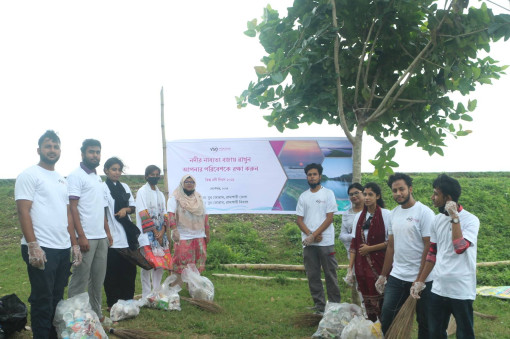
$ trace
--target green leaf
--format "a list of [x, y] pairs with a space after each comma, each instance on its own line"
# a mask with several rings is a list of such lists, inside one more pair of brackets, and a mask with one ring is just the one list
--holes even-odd
[[466, 114], [462, 114], [461, 117], [462, 120], [467, 121], [473, 121], [473, 118], [470, 116]]
[[468, 102], [468, 109], [471, 113], [472, 112], [476, 109], [477, 104], [477, 100], [475, 99], [471, 101], [470, 99]]
[[457, 105], [456, 112], [457, 114], [461, 114], [466, 112], [466, 110], [463, 104], [462, 103], [458, 103]]
[[283, 74], [279, 72], [275, 73], [270, 75], [272, 79], [274, 84], [276, 84], [281, 83], [284, 79]]
[[256, 18], [252, 20], [247, 22], [247, 26], [248, 30], [254, 30], [256, 27], [257, 23], [257, 19]]
[[256, 31], [252, 29], [251, 29], [244, 31], [244, 34], [249, 37], [255, 37], [256, 35]]
[[458, 120], [460, 119], [460, 115], [455, 113], [453, 113], [449, 115], [449, 118], [452, 120]]
[[459, 136], [467, 136], [469, 133], [466, 131], [457, 131], [456, 135]]

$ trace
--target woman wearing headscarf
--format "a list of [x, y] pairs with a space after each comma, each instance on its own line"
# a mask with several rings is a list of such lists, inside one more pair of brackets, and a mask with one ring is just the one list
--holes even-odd
[[384, 203], [381, 193], [381, 188], [376, 183], [370, 182], [365, 185], [363, 189], [364, 203], [363, 211], [358, 212], [354, 218], [352, 232], [353, 237], [350, 248], [350, 262], [346, 281], [353, 282], [353, 267], [359, 291], [361, 292], [368, 319], [374, 322], [380, 317], [383, 295], [379, 294], [375, 288], [375, 283], [381, 272], [384, 260], [388, 237], [388, 230], [390, 219], [390, 211], [384, 208]]
[[208, 218], [202, 197], [199, 193], [195, 191], [196, 181], [194, 177], [190, 175], [185, 175], [181, 180], [179, 185], [174, 191], [167, 203], [170, 221], [171, 237], [174, 242], [173, 263], [173, 270], [178, 276], [176, 283], [181, 283], [180, 275], [184, 269], [189, 264], [194, 264], [200, 273], [205, 270], [206, 255], [206, 248], [210, 238]]
[[154, 165], [149, 165], [145, 171], [145, 178], [147, 183], [138, 190], [136, 198], [136, 213], [137, 225], [141, 232], [138, 240], [145, 258], [154, 269], [149, 270], [141, 269], [142, 297], [147, 297], [151, 292], [160, 288], [161, 281], [164, 270], [171, 270], [172, 266], [172, 260], [169, 248], [169, 243], [166, 234], [168, 219], [166, 212], [165, 202], [165, 198], [162, 192], [158, 189], [157, 184], [160, 178], [160, 169]]

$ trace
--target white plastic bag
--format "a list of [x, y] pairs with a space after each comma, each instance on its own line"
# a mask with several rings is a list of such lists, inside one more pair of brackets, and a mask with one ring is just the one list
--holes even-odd
[[108, 338], [103, 328], [97, 315], [90, 306], [88, 293], [84, 292], [66, 300], [61, 300], [57, 305], [53, 324], [57, 331], [58, 337], [61, 339], [80, 338]]
[[123, 300], [119, 299], [111, 308], [110, 313], [110, 317], [112, 321], [118, 321], [130, 318], [136, 317], [140, 312], [140, 308], [143, 304], [143, 302], [138, 300]]
[[343, 330], [355, 316], [362, 316], [362, 311], [360, 307], [354, 304], [344, 303], [337, 303], [327, 302], [324, 314], [318, 326], [317, 331], [313, 334], [312, 338], [340, 338], [341, 334]]
[[173, 274], [168, 277], [164, 281], [158, 291], [154, 291], [147, 296], [147, 298], [142, 299], [143, 305], [152, 308], [160, 309], [169, 311], [174, 310], [181, 311], [180, 302], [180, 298], [178, 292], [181, 291], [181, 287], [179, 285], [171, 286], [171, 285], [178, 277]]
[[188, 264], [186, 268], [182, 271], [182, 280], [188, 284], [189, 292], [192, 298], [209, 301], [214, 301], [214, 286], [212, 282], [206, 277], [201, 276], [198, 270], [194, 264]]
[[341, 339], [382, 339], [383, 337], [381, 326], [380, 322], [373, 323], [372, 321], [368, 320], [361, 316], [355, 316], [343, 330], [341, 334]]

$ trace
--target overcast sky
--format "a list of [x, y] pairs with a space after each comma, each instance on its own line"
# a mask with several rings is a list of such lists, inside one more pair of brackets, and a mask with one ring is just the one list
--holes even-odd
[[[23, 169], [38, 162], [37, 139], [47, 129], [55, 129], [62, 139], [62, 155], [56, 169], [65, 176], [76, 167], [81, 159], [79, 148], [85, 138], [97, 138], [103, 143], [103, 163], [109, 156], [117, 155], [127, 164], [126, 174], [142, 174], [146, 166], [153, 163], [162, 166], [162, 147], [160, 123], [160, 88], [164, 86], [167, 140], [180, 139], [274, 137], [329, 137], [344, 136], [339, 126], [306, 126], [281, 134], [274, 128], [268, 128], [261, 115], [268, 114], [253, 106], [238, 111], [235, 99], [256, 77], [253, 68], [264, 54], [257, 39], [245, 37], [246, 22], [254, 18], [261, 18], [266, 3], [286, 14], [285, 8], [293, 3], [289, 0], [157, 1], [104, 0], [98, 1], [18, 1], [0, 1], [0, 139], [4, 147], [0, 169], [0, 178], [15, 178]], [[479, 87], [469, 99], [478, 99], [478, 109], [472, 114], [474, 122], [464, 124], [464, 128], [474, 130], [470, 136], [449, 140], [444, 157], [430, 157], [421, 149], [398, 147], [396, 159], [403, 172], [510, 171], [508, 155], [510, 116], [509, 101], [510, 74], [490, 85]], [[366, 137], [363, 152], [362, 172], [374, 170], [368, 162], [377, 153], [378, 143]], [[510, 64], [510, 42], [500, 42], [492, 48], [490, 55], [503, 64]], [[500, 4], [508, 6], [507, 1], [497, 0]]]

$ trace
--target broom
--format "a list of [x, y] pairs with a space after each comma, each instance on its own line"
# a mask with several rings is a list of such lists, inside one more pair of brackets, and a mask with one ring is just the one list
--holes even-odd
[[219, 313], [223, 312], [223, 308], [217, 304], [213, 302], [205, 300], [192, 298], [183, 297], [181, 296], [180, 298], [201, 309], [213, 313]]
[[149, 331], [137, 329], [119, 328], [106, 328], [107, 332], [117, 337], [124, 339], [145, 339], [167, 338], [171, 335], [167, 332], [155, 331]]
[[323, 316], [319, 314], [309, 313], [300, 313], [295, 316], [293, 320], [294, 326], [299, 328], [310, 327], [317, 327], [321, 320]]
[[409, 296], [394, 319], [387, 332], [384, 339], [406, 339], [411, 338], [412, 327], [413, 327], [416, 308], [417, 299], [415, 299], [411, 296]]

